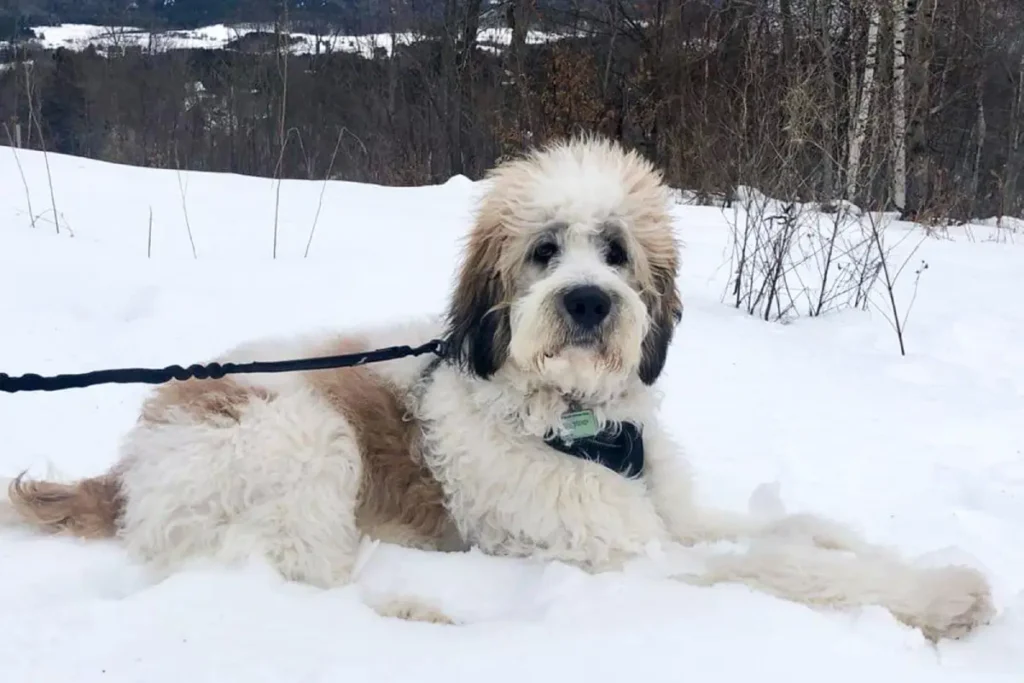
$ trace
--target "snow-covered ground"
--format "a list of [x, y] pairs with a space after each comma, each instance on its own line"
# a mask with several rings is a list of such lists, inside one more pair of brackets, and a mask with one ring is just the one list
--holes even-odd
[[[879, 312], [848, 312], [786, 325], [761, 322], [720, 303], [730, 258], [725, 214], [718, 208], [679, 205], [676, 218], [686, 251], [680, 284], [688, 307], [664, 379], [664, 414], [694, 462], [703, 496], [720, 505], [742, 509], [758, 484], [778, 481], [787, 508], [828, 514], [925, 562], [960, 557], [986, 570], [994, 585], [998, 617], [965, 640], [932, 645], [879, 609], [825, 613], [732, 586], [697, 588], [659, 578], [656, 558], [614, 575], [588, 576], [565, 566], [468, 554], [445, 556], [381, 545], [368, 559], [355, 586], [326, 592], [284, 582], [262, 568], [195, 567], [154, 585], [112, 544], [37, 537], [20, 530], [0, 529], [0, 678], [4, 683], [170, 681], [605, 681], [845, 683], [1021, 682], [1024, 677], [1024, 245], [991, 226], [950, 229], [948, 239], [927, 239], [914, 258], [928, 261], [908, 324], [908, 357], [900, 357], [892, 331]], [[391, 188], [345, 183], [285, 182], [281, 190], [277, 260], [272, 259], [275, 183], [264, 179], [140, 169], [53, 155], [49, 157], [61, 233], [56, 235], [45, 167], [39, 153], [19, 152], [36, 218], [34, 229], [14, 154], [0, 147], [0, 370], [11, 374], [75, 372], [101, 368], [192, 363], [251, 336], [393, 320], [442, 308], [478, 186], [461, 177], [435, 187]], [[111, 464], [119, 435], [133, 422], [146, 386], [105, 386], [55, 393], [0, 395], [0, 477], [54, 468], [68, 478], [98, 473]], [[406, 591], [434, 601], [466, 626], [440, 626], [383, 619], [364, 606], [359, 595]], [[302, 258], [314, 219], [317, 227], [308, 258]], [[895, 224], [892, 242], [913, 226]]]
[[[148, 31], [139, 27], [80, 24], [59, 24], [61, 25], [32, 27], [35, 38], [31, 41], [46, 49], [64, 48], [80, 52], [90, 46], [105, 50], [134, 47], [152, 51], [162, 51], [182, 49], [223, 49], [230, 43], [256, 31], [273, 32], [275, 27], [252, 24], [227, 25], [219, 24], [188, 30]], [[322, 53], [327, 51], [356, 53], [371, 59], [379, 49], [391, 54], [393, 38], [392, 34], [343, 35], [337, 34], [317, 35], [294, 32], [289, 34], [292, 40], [289, 51], [294, 54]], [[498, 49], [511, 43], [511, 30], [502, 28], [482, 28], [478, 34], [478, 41], [492, 49]], [[526, 39], [529, 44], [559, 39], [559, 35], [538, 31], [529, 31]], [[410, 44], [420, 38], [414, 33], [396, 33], [393, 40], [399, 44]]]

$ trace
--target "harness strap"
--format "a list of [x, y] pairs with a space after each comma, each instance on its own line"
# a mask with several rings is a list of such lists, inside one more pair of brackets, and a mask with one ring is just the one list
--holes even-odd
[[617, 427], [609, 427], [593, 436], [568, 441], [558, 436], [548, 436], [544, 440], [547, 445], [565, 454], [600, 464], [629, 479], [642, 477], [645, 469], [645, 455], [643, 438], [640, 429], [632, 422], [623, 422]]

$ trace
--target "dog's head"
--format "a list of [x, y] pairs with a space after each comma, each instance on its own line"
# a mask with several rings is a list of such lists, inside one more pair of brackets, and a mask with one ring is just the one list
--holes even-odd
[[679, 252], [669, 216], [670, 194], [655, 168], [638, 154], [605, 140], [587, 137], [556, 143], [493, 169], [488, 179], [490, 186], [481, 203], [448, 312], [448, 329], [451, 354], [477, 376], [488, 378], [507, 364], [540, 381], [573, 392], [589, 393], [614, 378], [624, 379], [635, 372], [644, 383], [653, 384], [662, 370], [673, 331], [682, 310], [675, 284]]

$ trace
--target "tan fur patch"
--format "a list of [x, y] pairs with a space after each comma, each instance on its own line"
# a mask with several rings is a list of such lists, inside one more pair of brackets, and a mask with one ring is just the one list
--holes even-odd
[[26, 482], [20, 476], [10, 483], [8, 493], [12, 506], [22, 519], [33, 526], [51, 533], [64, 533], [87, 539], [114, 537], [123, 504], [116, 475], [111, 474], [82, 480], [68, 485], [42, 481]]
[[[420, 457], [417, 425], [406, 417], [406, 407], [397, 390], [369, 368], [355, 367], [306, 373], [307, 380], [347, 417], [356, 432], [362, 453], [364, 470], [357, 511], [357, 524], [362, 530], [380, 540], [436, 549], [451, 533], [451, 521], [443, 502], [443, 491]], [[370, 347], [354, 339], [343, 339], [322, 352], [326, 354], [343, 354], [361, 351]]]
[[246, 387], [229, 378], [214, 379], [191, 379], [183, 381], [173, 381], [154, 390], [144, 403], [140, 415], [140, 420], [158, 424], [175, 422], [182, 413], [200, 422], [239, 422], [241, 409], [254, 398], [269, 400], [272, 396], [267, 390], [257, 387]]

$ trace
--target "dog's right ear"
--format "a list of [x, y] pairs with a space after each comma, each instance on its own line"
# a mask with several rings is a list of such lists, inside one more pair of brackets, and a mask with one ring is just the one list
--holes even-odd
[[657, 257], [651, 264], [653, 293], [645, 298], [652, 326], [643, 342], [642, 360], [638, 369], [641, 380], [647, 385], [652, 385], [658, 380], [665, 366], [669, 349], [677, 326], [681, 321], [683, 306], [676, 283], [678, 268], [678, 261], [673, 244], [672, 248], [656, 251]]
[[511, 337], [511, 332], [506, 289], [498, 270], [503, 238], [498, 230], [479, 226], [470, 236], [464, 260], [460, 269], [447, 316], [447, 340], [450, 357], [477, 376], [486, 379], [495, 373], [507, 359]]

